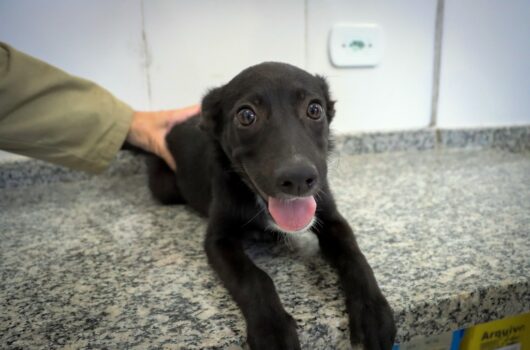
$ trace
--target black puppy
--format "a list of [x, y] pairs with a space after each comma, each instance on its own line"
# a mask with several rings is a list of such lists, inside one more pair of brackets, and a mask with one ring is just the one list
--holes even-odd
[[[277, 63], [264, 63], [246, 69], [224, 86], [212, 90], [203, 98], [201, 118], [194, 118], [173, 128], [167, 137], [167, 142], [178, 168], [176, 174], [169, 169], [162, 160], [156, 159], [149, 164], [149, 184], [153, 195], [163, 203], [185, 203], [210, 218], [204, 245], [210, 263], [240, 308], [246, 320], [249, 346], [253, 349], [300, 349], [295, 321], [283, 308], [270, 277], [253, 263], [243, 250], [242, 239], [247, 233], [256, 230], [271, 229], [290, 234], [309, 229], [317, 235], [322, 253], [337, 270], [346, 296], [346, 303], [349, 319], [351, 344], [369, 349], [391, 349], [395, 334], [392, 311], [378, 286], [371, 269], [357, 244], [351, 228], [337, 210], [327, 180], [327, 158], [329, 147], [329, 125], [334, 115], [334, 103], [330, 98], [327, 84], [324, 79], [287, 64]], [[319, 223], [318, 227], [312, 227], [316, 219]]]

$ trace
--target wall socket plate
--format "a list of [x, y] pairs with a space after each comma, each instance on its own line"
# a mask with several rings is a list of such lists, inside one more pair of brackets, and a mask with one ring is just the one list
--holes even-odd
[[332, 64], [337, 67], [371, 67], [376, 66], [382, 61], [384, 53], [384, 38], [383, 31], [379, 25], [375, 24], [335, 24], [330, 32], [329, 41], [329, 53]]

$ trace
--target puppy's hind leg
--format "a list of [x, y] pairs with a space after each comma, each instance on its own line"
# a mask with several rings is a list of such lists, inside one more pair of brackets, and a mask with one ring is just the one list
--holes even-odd
[[163, 204], [182, 204], [186, 203], [179, 190], [177, 183], [177, 174], [168, 166], [164, 160], [154, 156], [150, 156], [147, 158], [148, 178], [148, 182], [149, 188], [155, 199], [156, 199]]

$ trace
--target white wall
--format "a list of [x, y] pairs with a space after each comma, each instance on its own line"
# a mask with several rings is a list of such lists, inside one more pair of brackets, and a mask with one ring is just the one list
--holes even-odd
[[282, 61], [300, 66], [304, 65], [304, 0], [284, 0], [260, 1], [237, 0], [225, 1], [212, 0], [190, 1], [158, 0], [144, 2], [145, 16], [145, 25], [150, 64], [152, 103], [154, 108], [170, 108], [179, 105], [197, 103], [209, 88], [223, 84], [246, 67], [265, 61]]
[[145, 60], [142, 39], [141, 5], [140, 0], [91, 1], [87, 0], [52, 0], [46, 1], [24, 0], [0, 0], [0, 41], [5, 41], [21, 50], [62, 68], [70, 73], [94, 80], [136, 108], [145, 108], [149, 106], [146, 87]]
[[505, 125], [530, 124], [530, 0], [499, 1], [495, 0], [445, 0], [445, 8], [439, 105], [438, 114], [438, 125], [445, 128], [498, 126]]
[[[207, 89], [225, 82], [246, 66], [266, 60], [286, 61], [328, 77], [338, 104], [338, 113], [334, 127], [339, 132], [420, 128], [428, 126], [431, 114], [436, 0], [309, 0], [271, 1], [247, 0], [228, 1], [200, 0], [46, 0], [0, 0], [0, 39], [75, 74], [94, 80], [137, 109], [176, 107], [198, 102]], [[530, 2], [526, 0], [499, 1], [489, 0], [445, 0], [445, 14], [438, 125], [444, 127], [530, 124]], [[383, 28], [386, 39], [385, 57], [377, 68], [337, 69], [328, 62], [327, 39], [330, 28], [335, 22], [378, 23]]]
[[[434, 52], [435, 0], [375, 0], [371, 1], [353, 0], [332, 1], [328, 0], [308, 0], [308, 23], [307, 68], [313, 72], [319, 72], [327, 75], [337, 101], [338, 116], [334, 126], [336, 130], [344, 132], [353, 131], [403, 129], [428, 127], [430, 120]], [[339, 69], [332, 66], [328, 58], [327, 43], [330, 28], [336, 23], [377, 23], [383, 28], [385, 39], [385, 54], [381, 64], [374, 68]]]

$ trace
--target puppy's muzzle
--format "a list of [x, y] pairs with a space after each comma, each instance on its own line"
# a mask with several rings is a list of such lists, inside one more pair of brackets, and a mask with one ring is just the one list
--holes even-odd
[[315, 166], [308, 162], [295, 162], [297, 163], [286, 164], [275, 170], [274, 175], [275, 183], [278, 193], [291, 196], [302, 197], [311, 195], [318, 186], [319, 180], [318, 172]]

